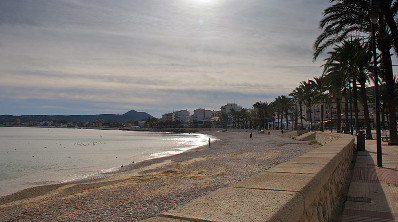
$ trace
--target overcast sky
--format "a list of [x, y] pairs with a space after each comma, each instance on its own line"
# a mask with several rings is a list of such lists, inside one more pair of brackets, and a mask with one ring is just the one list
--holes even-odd
[[163, 113], [175, 110], [200, 108], [217, 109], [230, 101], [249, 109], [256, 101], [272, 101], [276, 96], [289, 93], [302, 81], [321, 75], [322, 60], [312, 63], [312, 44], [320, 33], [319, 24], [324, 9], [329, 6], [329, 1], [321, 0], [110, 0], [0, 0], [0, 114], [78, 114], [123, 113], [129, 110], [145, 111], [157, 117]]

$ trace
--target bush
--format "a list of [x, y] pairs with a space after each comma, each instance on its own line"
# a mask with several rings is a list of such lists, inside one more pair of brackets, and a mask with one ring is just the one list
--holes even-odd
[[316, 140], [311, 140], [309, 143], [309, 145], [323, 145], [320, 143]]

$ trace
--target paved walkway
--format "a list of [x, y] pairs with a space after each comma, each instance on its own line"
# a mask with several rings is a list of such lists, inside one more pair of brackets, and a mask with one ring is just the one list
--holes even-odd
[[382, 142], [383, 162], [383, 167], [381, 168], [377, 167], [376, 140], [366, 140], [366, 151], [359, 151], [357, 157], [347, 199], [343, 213], [342, 221], [398, 221], [398, 146], [388, 146], [386, 142]]

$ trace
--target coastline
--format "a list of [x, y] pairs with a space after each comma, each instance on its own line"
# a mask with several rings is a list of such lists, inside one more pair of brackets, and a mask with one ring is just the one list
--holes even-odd
[[[0, 176], [1, 178], [0, 198], [33, 187], [63, 183], [74, 182], [87, 179], [93, 179], [101, 177], [121, 171], [125, 167], [132, 163], [137, 163], [151, 159], [174, 155], [196, 148], [203, 144], [207, 144], [208, 137], [214, 138], [208, 135], [197, 133], [180, 133], [145, 131], [124, 132], [119, 129], [112, 129], [113, 132], [107, 132], [101, 133], [101, 129], [54, 128], [42, 127], [25, 127], [17, 129], [21, 127], [14, 127], [14, 131], [1, 131], [5, 144], [0, 151], [4, 152], [3, 161], [0, 168], [4, 167], [4, 170]], [[30, 166], [29, 163], [37, 161], [37, 164], [31, 164], [32, 169], [25, 167], [27, 174], [18, 167], [18, 162], [14, 161], [17, 154], [22, 154], [20, 158], [25, 158], [27, 162], [24, 166]], [[47, 137], [47, 135], [52, 135], [56, 138], [62, 139], [53, 143], [53, 137]], [[131, 139], [125, 139], [119, 135], [132, 135]], [[152, 137], [157, 138], [153, 144], [148, 142], [153, 142], [148, 137]], [[28, 138], [27, 142], [14, 143], [13, 140], [24, 141]], [[120, 137], [121, 144], [116, 144], [112, 141], [118, 141]], [[87, 137], [80, 137], [80, 135], [85, 135], [87, 129]], [[44, 143], [36, 143], [43, 138]], [[95, 153], [93, 158], [91, 157], [96, 149], [99, 153]], [[59, 138], [65, 134], [67, 139]], [[141, 134], [146, 138], [141, 140]], [[83, 154], [81, 159], [77, 156]], [[6, 138], [11, 138], [10, 143]], [[56, 155], [59, 151], [62, 155]], [[26, 147], [24, 150], [19, 147]], [[87, 150], [93, 150], [88, 153]], [[33, 139], [33, 143], [29, 141]], [[47, 129], [50, 130], [48, 134]]]
[[31, 128], [46, 128], [53, 129], [57, 128], [64, 129], [85, 129], [106, 130], [113, 130], [130, 131], [134, 131], [141, 132], [139, 131], [150, 132], [161, 132], [180, 133], [196, 133], [204, 131], [217, 131], [221, 129], [217, 128], [133, 128], [129, 127], [123, 128], [113, 127], [115, 128], [109, 127], [67, 127], [45, 126], [28, 126], [22, 125], [4, 126], [0, 125], [0, 128], [26, 128], [24, 127]]
[[[272, 137], [262, 133], [255, 132], [252, 140], [248, 138], [248, 131], [235, 130], [226, 132], [216, 131], [201, 131], [200, 133], [215, 136], [221, 140], [212, 143], [211, 147], [203, 146], [175, 155], [147, 160], [125, 166], [118, 171], [106, 174], [99, 177], [59, 184], [48, 185], [26, 189], [8, 196], [0, 197], [0, 216], [0, 220], [36, 219], [43, 220], [89, 218], [100, 220], [107, 219], [121, 220], [121, 218], [132, 220], [140, 220], [154, 216], [163, 211], [171, 209], [216, 189], [230, 185], [273, 166], [291, 159], [315, 148], [305, 142], [296, 141], [277, 135], [277, 132], [272, 132]], [[21, 212], [30, 212], [35, 215], [27, 216]], [[103, 212], [112, 212], [111, 216]], [[112, 206], [116, 206], [113, 210]]]

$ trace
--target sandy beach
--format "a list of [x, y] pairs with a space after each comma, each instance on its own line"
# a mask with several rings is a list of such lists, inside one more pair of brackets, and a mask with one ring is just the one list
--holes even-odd
[[292, 159], [318, 147], [318, 145], [310, 145], [306, 142], [293, 140], [286, 134], [281, 136], [279, 132], [272, 131], [270, 135], [253, 131], [253, 139], [249, 138], [250, 131], [206, 131], [202, 133], [215, 136], [221, 140], [211, 143], [211, 147], [205, 146], [177, 155], [144, 161], [121, 168], [119, 172], [92, 179], [60, 184], [49, 185], [27, 189], [11, 195], [0, 198], [0, 221], [16, 221], [20, 220], [47, 221], [51, 220], [62, 221], [78, 220], [103, 221], [138, 221], [156, 216], [160, 213], [167, 211], [217, 189], [231, 185], [274, 166]]

